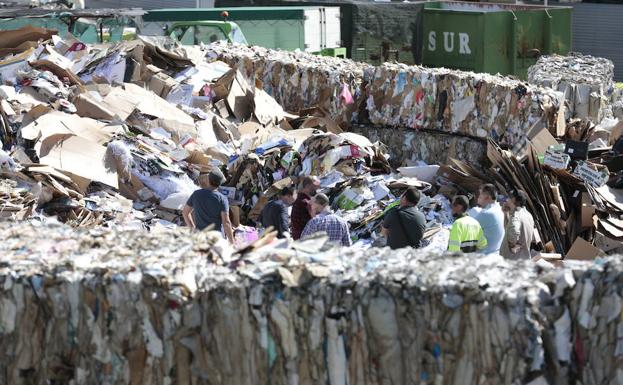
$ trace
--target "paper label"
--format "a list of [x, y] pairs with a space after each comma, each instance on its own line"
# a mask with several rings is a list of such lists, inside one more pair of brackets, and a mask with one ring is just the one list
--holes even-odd
[[584, 161], [580, 161], [575, 169], [573, 173], [585, 182], [594, 187], [600, 187], [606, 184], [609, 178], [609, 172], [607, 168], [602, 169], [601, 171], [597, 171], [592, 168], [589, 163]]
[[570, 161], [570, 156], [566, 154], [555, 152], [548, 150], [546, 150], [543, 163], [546, 165], [555, 169], [567, 169]]
[[222, 186], [217, 190], [227, 198], [231, 206], [232, 205], [237, 205], [241, 203], [239, 199], [238, 193], [235, 187]]
[[342, 209], [349, 210], [355, 209], [357, 207], [363, 202], [364, 198], [362, 194], [357, 191], [353, 189], [348, 189], [350, 190], [346, 190], [338, 197], [337, 202], [338, 207]]

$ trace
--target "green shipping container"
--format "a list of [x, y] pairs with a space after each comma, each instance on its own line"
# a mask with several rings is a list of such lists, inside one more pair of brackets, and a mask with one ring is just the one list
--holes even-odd
[[342, 45], [347, 51], [347, 57], [357, 61], [364, 61], [377, 66], [385, 61], [396, 61], [408, 64], [421, 64], [422, 36], [422, 18], [425, 0], [411, 0], [407, 2], [381, 2], [352, 0], [216, 0], [216, 7], [238, 7], [254, 5], [259, 6], [278, 6], [283, 7], [288, 5], [336, 7], [340, 7], [341, 17], [341, 35]]
[[143, 17], [143, 23], [162, 23], [161, 30], [165, 23], [174, 22], [181, 22], [223, 20], [222, 12], [226, 10], [229, 14], [227, 20], [235, 22], [242, 30], [249, 44], [262, 46], [268, 48], [288, 50], [299, 50], [313, 52], [328, 48], [339, 48], [341, 43], [339, 7], [239, 7], [240, 8], [180, 9], [171, 9], [149, 10]]
[[424, 43], [422, 53], [424, 66], [443, 67], [496, 74], [514, 75], [522, 79], [527, 78], [527, 69], [536, 62], [538, 56], [555, 53], [565, 55], [571, 51], [571, 28], [572, 8], [480, 3], [445, 1], [426, 3], [424, 11], [423, 24]]

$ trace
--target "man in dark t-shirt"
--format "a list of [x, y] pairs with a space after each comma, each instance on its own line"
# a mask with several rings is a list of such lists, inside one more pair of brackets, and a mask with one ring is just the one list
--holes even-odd
[[260, 222], [265, 229], [271, 227], [278, 232], [277, 233], [278, 238], [284, 238], [289, 235], [289, 223], [290, 221], [288, 213], [288, 207], [292, 205], [296, 198], [296, 192], [291, 188], [287, 187], [280, 191], [278, 198], [268, 203], [263, 209], [260, 215]]
[[227, 198], [217, 190], [225, 178], [219, 169], [213, 169], [207, 176], [208, 182], [206, 188], [204, 188], [194, 191], [188, 200], [183, 210], [183, 214], [186, 225], [193, 229], [203, 230], [210, 225], [214, 225], [214, 230], [221, 231], [221, 225], [228, 240], [233, 244], [233, 231], [229, 215], [229, 206]]
[[421, 247], [421, 242], [425, 230], [426, 220], [424, 216], [416, 207], [420, 198], [420, 193], [416, 188], [410, 187], [406, 191], [401, 197], [399, 206], [392, 209], [386, 213], [382, 227], [382, 232], [387, 238], [387, 245], [393, 249], [401, 248], [409, 246], [417, 248]]

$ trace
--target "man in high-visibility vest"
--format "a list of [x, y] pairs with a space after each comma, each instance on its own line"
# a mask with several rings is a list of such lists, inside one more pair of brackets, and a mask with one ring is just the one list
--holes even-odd
[[469, 201], [467, 197], [462, 195], [458, 195], [453, 199], [452, 206], [452, 213], [455, 219], [450, 232], [448, 250], [456, 252], [461, 251], [467, 253], [485, 249], [487, 245], [487, 241], [482, 228], [477, 220], [467, 215], [467, 211], [469, 208]]

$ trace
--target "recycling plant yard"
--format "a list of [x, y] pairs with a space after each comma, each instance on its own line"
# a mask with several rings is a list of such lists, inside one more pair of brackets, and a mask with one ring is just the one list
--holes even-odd
[[[623, 138], [623, 94], [612, 60], [570, 50], [570, 8], [450, 1], [372, 4], [365, 2], [260, 1], [256, 8], [192, 10], [100, 9], [92, 3], [40, 1], [34, 4], [0, 4], [0, 290], [0, 384], [45, 384], [168, 385], [172, 384], [395, 385], [506, 385], [623, 384]], [[513, 34], [538, 19], [547, 23], [507, 42], [456, 31], [451, 39], [462, 54], [483, 55], [475, 61], [449, 52], [450, 35], [429, 31], [459, 16], [490, 26], [512, 25]], [[400, 22], [400, 14], [413, 15], [413, 41], [376, 31], [365, 17], [386, 10], [387, 24]], [[274, 11], [305, 39], [316, 32], [316, 14], [323, 29], [317, 48], [302, 41], [269, 39], [266, 28], [286, 28], [270, 20]], [[495, 44], [506, 44], [520, 56], [495, 61]], [[328, 38], [339, 32], [342, 46], [330, 46]], [[527, 42], [538, 34], [548, 34], [531, 49]]]

